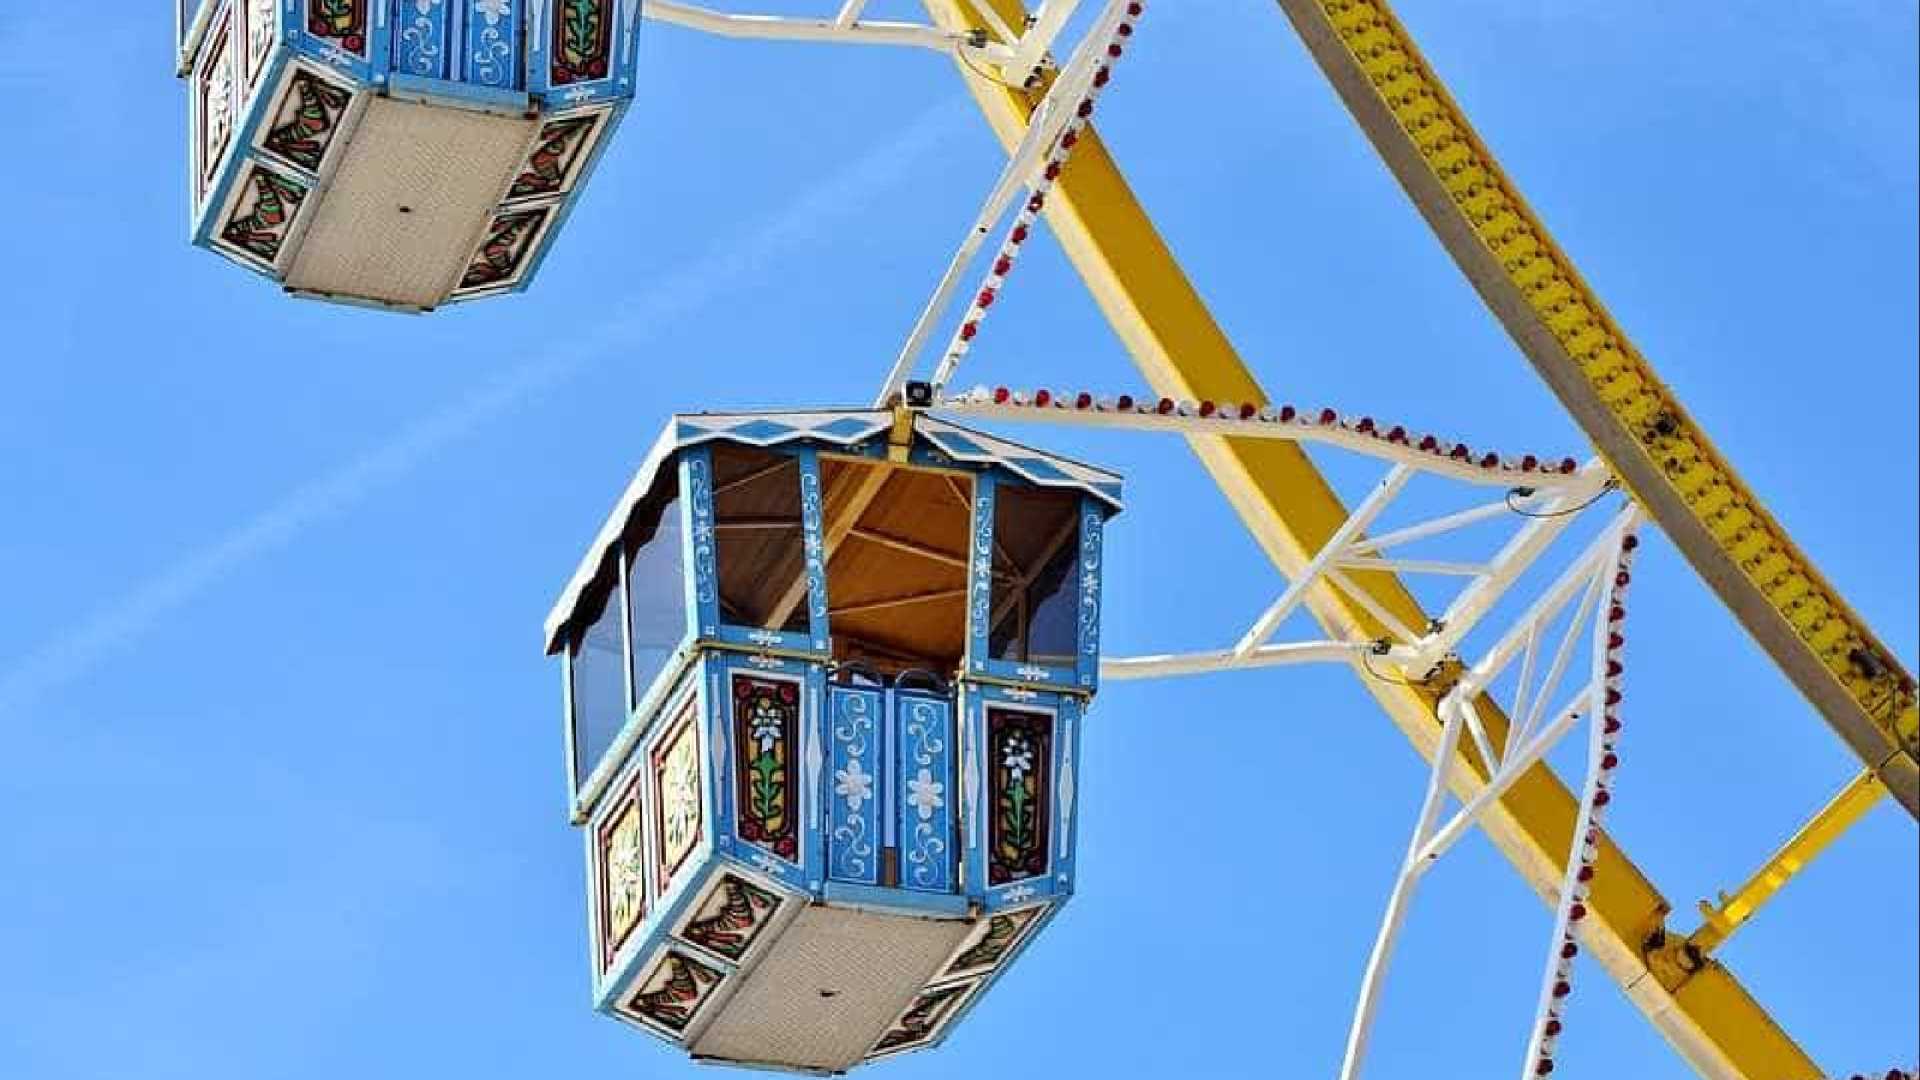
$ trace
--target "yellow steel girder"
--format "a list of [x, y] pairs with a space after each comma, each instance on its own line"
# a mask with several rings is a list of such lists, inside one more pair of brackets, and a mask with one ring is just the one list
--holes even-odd
[[1687, 940], [1701, 954], [1713, 951], [1847, 829], [1864, 817], [1886, 791], [1878, 775], [1869, 769], [1852, 780], [1730, 896], [1722, 892], [1718, 906], [1702, 900], [1698, 905], [1704, 922]]
[[1778, 666], [1910, 813], [1920, 818], [1920, 775], [1917, 769], [1915, 688], [1911, 676], [1823, 577], [1720, 454], [1625, 335], [1493, 158], [1384, 0], [1277, 0], [1338, 94], [1442, 243], [1539, 373], [1654, 520]]
[[[1262, 403], [1268, 399], [1166, 247], [1095, 132], [1089, 127], [1048, 203], [1048, 224], [1155, 392], [1171, 396]], [[1611, 839], [1603, 836], [1598, 873], [1582, 940], [1599, 963], [1689, 1064], [1705, 1075], [1753, 1080], [1798, 1080], [1819, 1075], [1818, 1068], [1723, 966], [1711, 960], [1684, 967], [1662, 961], [1668, 903]], [[1296, 574], [1346, 517], [1345, 508], [1300, 448], [1292, 443], [1197, 436], [1188, 441], [1262, 547], [1283, 573]], [[1570, 790], [1543, 764], [1529, 771], [1481, 818], [1486, 834], [1540, 896], [1551, 901], [1562, 877], [1578, 807]], [[1429, 761], [1438, 749], [1440, 727], [1434, 708], [1445, 687], [1400, 684], [1371, 678], [1356, 664], [1356, 676]], [[1011, 149], [1022, 134], [1039, 95], [1000, 85], [961, 65], [970, 90], [1002, 143]], [[1378, 637], [1381, 629], [1361, 605], [1333, 590], [1319, 588], [1306, 604], [1333, 637]], [[984, 29], [974, 5], [991, 6], [1010, 27], [1024, 25], [1020, 0], [922, 0], [936, 21], [950, 29]], [[1373, 600], [1409, 626], [1426, 625], [1426, 615], [1393, 574], [1365, 574], [1358, 579]], [[1486, 770], [1469, 749], [1462, 749], [1464, 767], [1453, 770], [1455, 795], [1466, 799], [1485, 786]], [[1493, 701], [1478, 703], [1495, 742], [1503, 738], [1507, 720]]]

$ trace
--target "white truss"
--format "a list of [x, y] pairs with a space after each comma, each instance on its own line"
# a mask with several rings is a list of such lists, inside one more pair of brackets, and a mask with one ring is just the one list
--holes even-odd
[[[1344, 1054], [1340, 1080], [1355, 1080], [1360, 1074], [1389, 961], [1419, 880], [1520, 777], [1534, 767], [1584, 716], [1589, 728], [1587, 778], [1556, 907], [1552, 944], [1521, 1078], [1536, 1080], [1558, 1030], [1557, 1004], [1575, 948], [1568, 928], [1590, 880], [1595, 846], [1590, 831], [1607, 799], [1599, 783], [1618, 761], [1610, 755], [1611, 736], [1618, 725], [1608, 711], [1617, 698], [1618, 603], [1600, 606], [1601, 597], [1625, 587], [1624, 561], [1641, 511], [1630, 503], [1496, 644], [1443, 696], [1438, 709], [1445, 726], [1407, 853], [1399, 869], [1363, 979]], [[1507, 736], [1496, 750], [1474, 701], [1519, 657], [1520, 666]], [[1490, 773], [1484, 786], [1442, 822], [1442, 812], [1461, 760], [1458, 751], [1463, 732], [1469, 735]], [[1584, 684], [1563, 699], [1555, 698], [1584, 629], [1590, 632], [1589, 674]], [[1579, 602], [1537, 687], [1533, 679], [1542, 638], [1577, 596]]]
[[[1510, 460], [1459, 452], [1460, 444], [1392, 436], [1370, 421], [1344, 422], [1326, 411], [1306, 417], [1291, 410], [1257, 409], [1242, 417], [1242, 410], [1205, 403], [1102, 401], [1078, 394], [1071, 405], [1053, 397], [981, 390], [939, 402], [939, 410], [972, 418], [1284, 440], [1330, 446], [1376, 458], [1388, 467], [1379, 483], [1239, 639], [1230, 647], [1196, 652], [1103, 659], [1102, 679], [1126, 680], [1298, 663], [1374, 661], [1404, 677], [1420, 678], [1444, 660], [1514, 584], [1613, 482], [1598, 459], [1576, 468], [1569, 458], [1544, 469], [1536, 458]], [[1364, 531], [1391, 507], [1413, 476], [1423, 473], [1482, 487], [1502, 487], [1502, 497], [1368, 538]], [[1464, 580], [1453, 599], [1428, 626], [1408, 627], [1352, 581], [1353, 572], [1386, 571]], [[1384, 631], [1383, 636], [1273, 644], [1274, 634], [1315, 590], [1335, 590], [1366, 610]], [[1521, 522], [1498, 552], [1484, 564], [1396, 557], [1395, 549], [1505, 517]]]
[[[1300, 663], [1376, 664], [1410, 681], [1427, 678], [1586, 509], [1615, 485], [1597, 458], [1584, 465], [1474, 454], [1462, 445], [1381, 428], [1371, 420], [1345, 421], [1331, 411], [1304, 415], [1293, 409], [1154, 400], [980, 390], [937, 403], [939, 409], [969, 417], [1313, 443], [1371, 456], [1386, 466], [1383, 477], [1231, 647], [1206, 651], [1102, 660], [1102, 678], [1124, 680]], [[1438, 712], [1444, 726], [1420, 812], [1363, 978], [1341, 1070], [1341, 1080], [1357, 1080], [1391, 955], [1419, 879], [1512, 787], [1585, 717], [1589, 724], [1588, 773], [1559, 896], [1550, 951], [1522, 1076], [1534, 1080], [1549, 1070], [1576, 944], [1570, 926], [1581, 917], [1597, 851], [1596, 823], [1609, 795], [1601, 783], [1616, 763], [1611, 741], [1617, 728], [1619, 601], [1640, 509], [1630, 501], [1442, 698]], [[1386, 571], [1465, 580], [1439, 617], [1423, 627], [1408, 627], [1351, 580], [1356, 571]], [[1368, 537], [1366, 533], [1420, 472], [1474, 485], [1503, 487], [1503, 497]], [[1334, 590], [1371, 615], [1380, 637], [1274, 643], [1271, 639], [1315, 590]], [[1495, 555], [1480, 564], [1402, 557], [1393, 553], [1405, 545], [1513, 516], [1522, 518]], [[1497, 748], [1475, 702], [1518, 661], [1508, 729]], [[1485, 784], [1442, 820], [1464, 739], [1469, 737], [1488, 773]], [[1584, 629], [1592, 628], [1589, 677], [1571, 694], [1560, 694]], [[1560, 637], [1549, 655], [1542, 642], [1572, 608]]]

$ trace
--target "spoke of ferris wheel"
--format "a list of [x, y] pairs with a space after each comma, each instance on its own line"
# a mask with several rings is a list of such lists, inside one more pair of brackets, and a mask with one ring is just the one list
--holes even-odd
[[953, 302], [964, 276], [996, 222], [1003, 216], [1021, 190], [1035, 185], [1035, 173], [1064, 130], [1077, 119], [1074, 106], [1086, 97], [1112, 28], [1125, 13], [1123, 0], [1111, 0], [1100, 25], [1091, 30], [1038, 107], [1033, 112], [1025, 134], [988, 195], [887, 374], [875, 402], [883, 406], [906, 381], [943, 315]]

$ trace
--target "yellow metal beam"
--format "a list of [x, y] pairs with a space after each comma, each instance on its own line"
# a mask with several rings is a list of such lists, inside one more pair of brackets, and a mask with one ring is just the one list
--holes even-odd
[[1879, 776], [1866, 770], [1848, 784], [1731, 895], [1721, 892], [1718, 906], [1703, 900], [1698, 905], [1705, 922], [1687, 939], [1700, 954], [1711, 953], [1790, 880], [1844, 832], [1866, 815], [1887, 791]]
[[[1089, 128], [1048, 204], [1047, 222], [1152, 388], [1167, 396], [1262, 403], [1268, 399], [1177, 264], [1096, 134]], [[1696, 970], [1649, 970], [1649, 950], [1663, 938], [1667, 902], [1610, 838], [1604, 838], [1584, 941], [1588, 950], [1685, 1059], [1703, 1075], [1761, 1080], [1818, 1075], [1820, 1071], [1724, 968], [1711, 960]], [[1297, 573], [1346, 517], [1345, 508], [1298, 446], [1278, 441], [1193, 437], [1189, 443], [1268, 555], [1284, 573]], [[1551, 899], [1562, 877], [1577, 810], [1572, 793], [1542, 765], [1513, 785], [1482, 820], [1488, 836], [1541, 897]], [[1410, 685], [1376, 679], [1356, 664], [1355, 674], [1424, 757], [1432, 760], [1441, 735], [1435, 707], [1446, 684]], [[1038, 97], [997, 84], [962, 66], [971, 91], [1003, 145], [1015, 146]], [[1336, 637], [1377, 636], [1381, 630], [1361, 605], [1324, 587], [1309, 596], [1308, 609]], [[1360, 579], [1374, 600], [1407, 625], [1426, 625], [1426, 615], [1392, 574], [1370, 573]], [[971, 0], [922, 0], [935, 19], [948, 28], [978, 28]], [[1455, 770], [1455, 792], [1464, 799], [1484, 787], [1486, 770], [1468, 753], [1468, 768]], [[1503, 738], [1507, 719], [1490, 700], [1480, 704], [1492, 738]], [[1019, 0], [986, 0], [1010, 26], [1023, 24]]]
[[1871, 771], [1876, 772], [1911, 815], [1920, 816], [1914, 680], [1822, 576], [1724, 459], [1618, 326], [1502, 170], [1384, 0], [1277, 0], [1338, 94], [1445, 247], [1533, 365], [1657, 523], [1763, 648]]

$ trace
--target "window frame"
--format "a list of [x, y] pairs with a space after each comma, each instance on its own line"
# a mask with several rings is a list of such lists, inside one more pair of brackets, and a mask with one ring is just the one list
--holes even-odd
[[823, 534], [823, 500], [817, 448], [810, 444], [763, 446], [719, 440], [797, 462], [803, 545], [802, 571], [807, 580], [808, 628], [804, 631], [776, 630], [724, 621], [719, 602], [720, 564], [712, 441], [682, 451], [682, 498], [688, 512], [690, 612], [694, 615], [698, 641], [750, 649], [825, 656], [831, 650]]
[[575, 687], [575, 661], [577, 652], [583, 647], [587, 633], [599, 620], [583, 621], [570, 629], [561, 651], [563, 679], [568, 780], [570, 794], [576, 803], [581, 792], [589, 789], [635, 719], [634, 687], [631, 666], [630, 620], [627, 605], [624, 545], [616, 542], [603, 553], [603, 565], [593, 582], [595, 588], [607, 575], [605, 562], [614, 563], [613, 581], [601, 607], [600, 619], [617, 604], [620, 641], [619, 659], [622, 687], [622, 716], [598, 759], [582, 771], [580, 759], [581, 750], [579, 702]]
[[968, 643], [965, 669], [969, 675], [1054, 689], [1076, 689], [1089, 693], [1097, 688], [1099, 656], [1100, 563], [1106, 513], [1104, 505], [1084, 492], [1076, 492], [1079, 523], [1075, 543], [1079, 546], [1078, 599], [1076, 607], [1075, 658], [1072, 664], [1038, 663], [1025, 660], [1004, 660], [993, 657], [990, 638], [993, 603], [993, 546], [997, 536], [996, 509], [1002, 488], [1031, 488], [1040, 487], [997, 467], [975, 474], [968, 602]]
[[[667, 501], [678, 518], [679, 551], [678, 566], [679, 581], [674, 585], [680, 592], [680, 630], [665, 660], [643, 686], [633, 670], [636, 653], [633, 631], [633, 594], [630, 571], [635, 548], [630, 548], [625, 530], [614, 546], [623, 600], [623, 645], [630, 714], [657, 700], [675, 681], [696, 636], [689, 568], [691, 560], [691, 519], [681, 470], [676, 468], [674, 475], [677, 482], [673, 494]], [[667, 507], [663, 506], [655, 526], [655, 538], [664, 522]], [[659, 490], [657, 482], [643, 502], [653, 499]], [[661, 687], [660, 692], [649, 695], [649, 687]]]
[[[609, 572], [606, 563], [611, 561], [620, 608], [621, 662], [625, 715], [600, 758], [582, 774], [579, 770], [580, 743], [574, 673], [574, 656], [590, 623], [568, 628], [560, 650], [563, 697], [563, 722], [569, 801], [575, 822], [585, 821], [606, 795], [612, 778], [623, 766], [645, 734], [648, 719], [659, 713], [685, 689], [687, 669], [698, 652], [690, 566], [693, 557], [692, 516], [686, 492], [686, 473], [682, 462], [674, 470], [679, 482], [673, 499], [679, 519], [680, 575], [682, 631], [666, 661], [645, 686], [635, 679], [629, 548], [625, 533], [602, 553], [602, 567], [594, 577], [592, 587], [599, 587]], [[617, 598], [610, 592], [606, 603], [613, 604]]]

